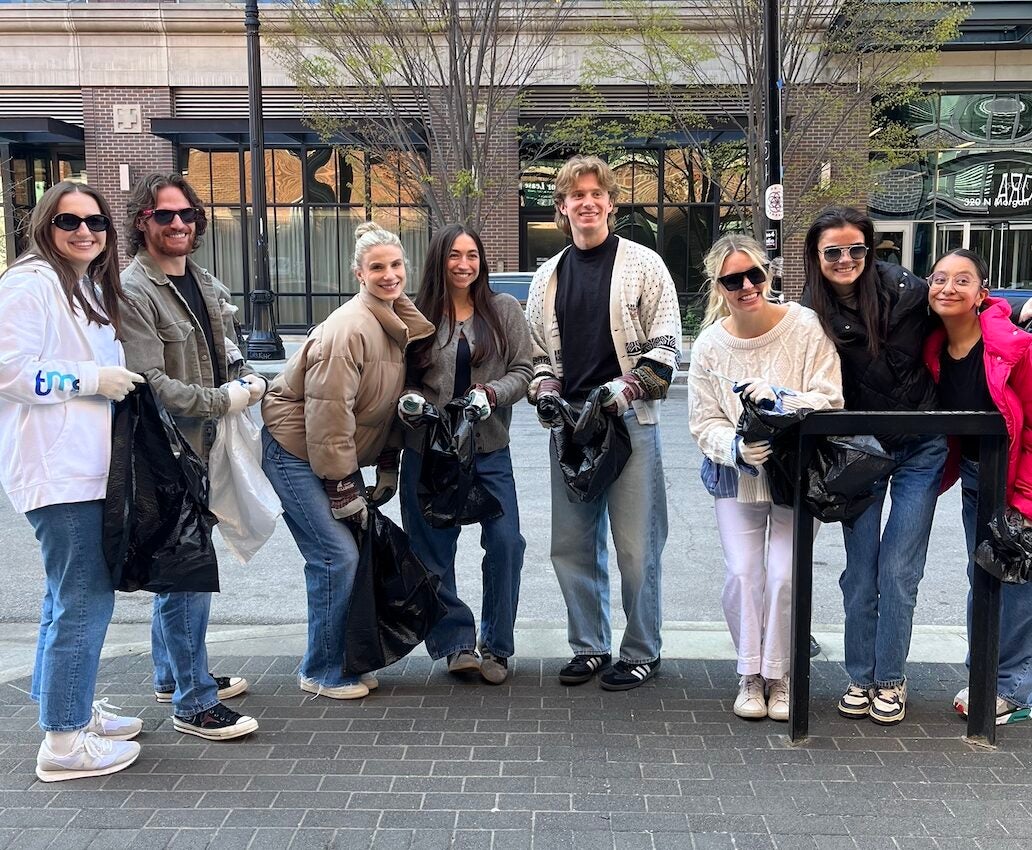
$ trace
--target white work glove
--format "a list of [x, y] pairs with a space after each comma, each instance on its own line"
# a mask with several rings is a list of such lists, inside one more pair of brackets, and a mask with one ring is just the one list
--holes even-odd
[[645, 389], [642, 383], [635, 375], [628, 373], [603, 385], [602, 403], [604, 412], [616, 416], [623, 416], [630, 408], [633, 401], [645, 398]]
[[416, 427], [416, 421], [422, 414], [427, 400], [420, 394], [415, 392], [408, 392], [400, 397], [397, 410], [399, 417], [404, 424], [411, 428]]
[[249, 398], [248, 405], [254, 404], [262, 399], [267, 389], [268, 385], [264, 377], [256, 374], [250, 374], [241, 377], [239, 380], [245, 383], [249, 392]]
[[473, 388], [466, 397], [467, 407], [473, 409], [476, 413], [479, 421], [485, 420], [492, 414], [492, 405], [488, 393], [482, 388], [478, 386]]
[[760, 378], [750, 378], [736, 382], [736, 391], [741, 392], [742, 397], [749, 398], [754, 402], [758, 404], [764, 400], [768, 400], [772, 403], [776, 403], [777, 399], [777, 395], [771, 384], [765, 380]]
[[736, 449], [740, 462], [748, 466], [758, 469], [768, 460], [772, 452], [772, 448], [769, 442], [765, 441], [750, 443], [738, 440], [736, 444]]
[[119, 366], [103, 366], [98, 368], [98, 387], [97, 394], [116, 402], [121, 401], [133, 390], [135, 384], [146, 382], [143, 376]]
[[227, 390], [229, 397], [229, 405], [227, 410], [227, 414], [237, 413], [243, 411], [250, 403], [250, 390], [244, 383], [235, 380], [222, 385], [221, 389]]

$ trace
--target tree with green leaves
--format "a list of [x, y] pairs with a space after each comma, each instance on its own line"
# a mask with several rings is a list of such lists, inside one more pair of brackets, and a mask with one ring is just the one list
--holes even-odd
[[[970, 8], [953, 0], [781, 0], [782, 111], [785, 119], [782, 140], [788, 196], [796, 201], [785, 210], [784, 235], [786, 240], [803, 228], [818, 208], [867, 194], [877, 168], [885, 169], [911, 154], [907, 132], [887, 119], [890, 107], [917, 96], [943, 45], [955, 38]], [[688, 4], [675, 0], [612, 0], [613, 15], [594, 28], [597, 49], [583, 69], [583, 82], [590, 87], [603, 80], [648, 86], [663, 103], [671, 128], [697, 141], [712, 179], [724, 189], [722, 202], [735, 208], [735, 216], [761, 234], [767, 76], [764, 59], [764, 0], [725, 0]], [[740, 142], [712, 144], [706, 140], [713, 127], [730, 128], [742, 137]], [[873, 165], [866, 145], [855, 145], [858, 121], [863, 135], [876, 134], [880, 158]], [[749, 192], [734, 191], [744, 182]]]
[[547, 80], [549, 53], [576, 5], [570, 0], [290, 0], [290, 32], [278, 40], [278, 58], [303, 94], [307, 119], [327, 138], [351, 139], [382, 164], [394, 169], [401, 186], [413, 187], [428, 208], [434, 224], [461, 222], [479, 229], [502, 198], [515, 196], [519, 170], [499, 176], [489, 165], [517, 143], [519, 106], [529, 87]]

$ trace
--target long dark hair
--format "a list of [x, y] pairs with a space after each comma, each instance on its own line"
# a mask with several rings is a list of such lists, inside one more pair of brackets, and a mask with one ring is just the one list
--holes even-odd
[[196, 251], [202, 244], [202, 237], [207, 228], [207, 219], [203, 204], [198, 194], [181, 173], [174, 172], [166, 173], [156, 172], [147, 175], [138, 181], [133, 188], [127, 201], [126, 229], [127, 233], [127, 252], [130, 257], [135, 257], [140, 250], [145, 249], [145, 234], [138, 228], [139, 220], [144, 210], [152, 209], [157, 202], [157, 195], [160, 190], [169, 187], [179, 189], [187, 199], [188, 203], [200, 212], [196, 220], [192, 252]]
[[[472, 324], [476, 342], [470, 365], [478, 365], [502, 349], [502, 333], [501, 322], [493, 302], [494, 295], [489, 285], [487, 260], [482, 240], [477, 232], [458, 223], [444, 228], [435, 234], [430, 243], [419, 290], [414, 299], [416, 307], [437, 328], [447, 321], [449, 329], [448, 343], [454, 334], [456, 324], [454, 308], [447, 283], [447, 262], [455, 241], [463, 234], [473, 239], [480, 257], [479, 272], [469, 289], [474, 308]], [[417, 368], [427, 368], [433, 360], [435, 335], [417, 342], [412, 353]]]
[[[46, 262], [56, 273], [73, 312], [77, 304], [89, 322], [101, 325], [112, 325], [117, 335], [120, 329], [120, 305], [125, 299], [120, 280], [118, 254], [118, 239], [109, 205], [97, 190], [85, 184], [62, 180], [46, 191], [33, 209], [28, 227], [28, 248], [10, 268], [39, 258]], [[97, 311], [89, 298], [83, 293], [78, 272], [59, 252], [53, 239], [52, 220], [58, 211], [62, 197], [72, 193], [85, 194], [95, 201], [100, 211], [109, 221], [104, 249], [88, 266], [86, 274], [90, 281], [100, 286], [102, 302], [106, 316]]]
[[810, 296], [810, 305], [817, 314], [826, 333], [837, 344], [843, 344], [830, 324], [836, 297], [831, 285], [824, 276], [820, 267], [818, 245], [820, 237], [825, 230], [851, 226], [861, 231], [868, 251], [864, 268], [855, 283], [859, 312], [867, 333], [868, 351], [872, 356], [877, 356], [886, 336], [889, 308], [888, 300], [878, 287], [874, 248], [874, 224], [868, 216], [855, 208], [844, 206], [831, 206], [822, 211], [811, 225], [806, 234], [804, 264], [805, 284]]
[[979, 254], [969, 249], [961, 248], [955, 248], [938, 257], [932, 267], [933, 273], [935, 268], [941, 261], [950, 256], [958, 256], [971, 262], [974, 266], [979, 276], [980, 283], [983, 288], [988, 288], [988, 284], [990, 273], [988, 264], [984, 258]]

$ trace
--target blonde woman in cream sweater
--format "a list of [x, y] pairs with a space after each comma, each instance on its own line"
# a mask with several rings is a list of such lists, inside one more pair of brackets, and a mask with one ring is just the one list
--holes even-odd
[[796, 303], [776, 304], [767, 299], [770, 275], [765, 252], [753, 238], [732, 234], [717, 240], [704, 261], [709, 283], [709, 297], [703, 330], [692, 347], [690, 371], [691, 404], [690, 428], [705, 457], [701, 477], [713, 497], [726, 570], [722, 606], [738, 655], [737, 670], [741, 677], [733, 713], [744, 718], [787, 721], [789, 704], [790, 613], [793, 528], [792, 509], [773, 504], [764, 465], [772, 453], [769, 443], [744, 443], [734, 433], [742, 410], [741, 397], [779, 402], [785, 410], [842, 408], [843, 402], [839, 357], [814, 312]]

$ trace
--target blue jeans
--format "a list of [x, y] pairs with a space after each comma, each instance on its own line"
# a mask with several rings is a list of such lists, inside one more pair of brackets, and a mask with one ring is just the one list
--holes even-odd
[[65, 732], [84, 728], [90, 722], [100, 655], [114, 606], [114, 588], [102, 547], [103, 501], [56, 504], [29, 511], [26, 515], [41, 546], [45, 577], [45, 589], [30, 696], [40, 705], [40, 726], [44, 731]]
[[[1004, 583], [1001, 587], [1000, 642], [997, 694], [1012, 704], [1025, 707], [1032, 706], [1032, 583], [1016, 585]], [[970, 641], [972, 608], [971, 582], [973, 577], [978, 485], [978, 463], [964, 459], [960, 467], [962, 490], [962, 512], [966, 541], [969, 554], [967, 569], [969, 588], [967, 599], [967, 628]]]
[[661, 558], [667, 535], [667, 508], [658, 425], [640, 425], [632, 411], [624, 416], [633, 451], [619, 478], [595, 501], [584, 503], [569, 502], [555, 455], [550, 455], [551, 481], [551, 559], [568, 611], [568, 640], [575, 655], [610, 653], [611, 642], [607, 526], [611, 525], [621, 579], [621, 597], [627, 621], [619, 657], [627, 663], [651, 662], [659, 657], [661, 650]]
[[[845, 666], [852, 682], [864, 687], [891, 687], [905, 682], [904, 666], [910, 647], [913, 615], [919, 583], [923, 575], [931, 526], [946, 454], [946, 441], [942, 435], [910, 438], [892, 452], [897, 464], [888, 479], [880, 483], [876, 501], [857, 520], [851, 530], [843, 523], [846, 565], [839, 582], [843, 595], [845, 615]], [[884, 532], [880, 524], [887, 487], [891, 487], [891, 506]]]
[[[480, 646], [495, 656], [509, 658], [514, 652], [514, 626], [517, 610], [521, 573], [526, 543], [520, 532], [518, 508], [509, 447], [474, 457], [476, 480], [499, 501], [504, 513], [500, 517], [481, 523], [481, 545], [485, 553], [482, 562], [483, 592], [480, 629]], [[431, 658], [443, 658], [457, 651], [474, 649], [477, 645], [474, 615], [456, 593], [455, 556], [460, 527], [437, 529], [429, 525], [422, 516], [417, 491], [422, 462], [421, 454], [408, 449], [403, 456], [400, 480], [402, 520], [413, 550], [427, 568], [441, 579], [437, 595], [447, 609], [446, 615], [435, 625], [425, 642]]]
[[263, 454], [262, 467], [281, 501], [287, 525], [305, 561], [305, 575], [308, 605], [308, 633], [307, 648], [300, 667], [301, 675], [327, 687], [357, 683], [358, 677], [343, 676], [345, 628], [348, 606], [359, 560], [358, 545], [347, 523], [333, 517], [323, 483], [307, 462], [289, 453], [263, 427], [262, 434]]
[[151, 634], [154, 689], [158, 691], [173, 690], [174, 715], [185, 719], [206, 710], [218, 704], [217, 684], [210, 674], [205, 640], [211, 605], [211, 592], [175, 592], [154, 595]]

